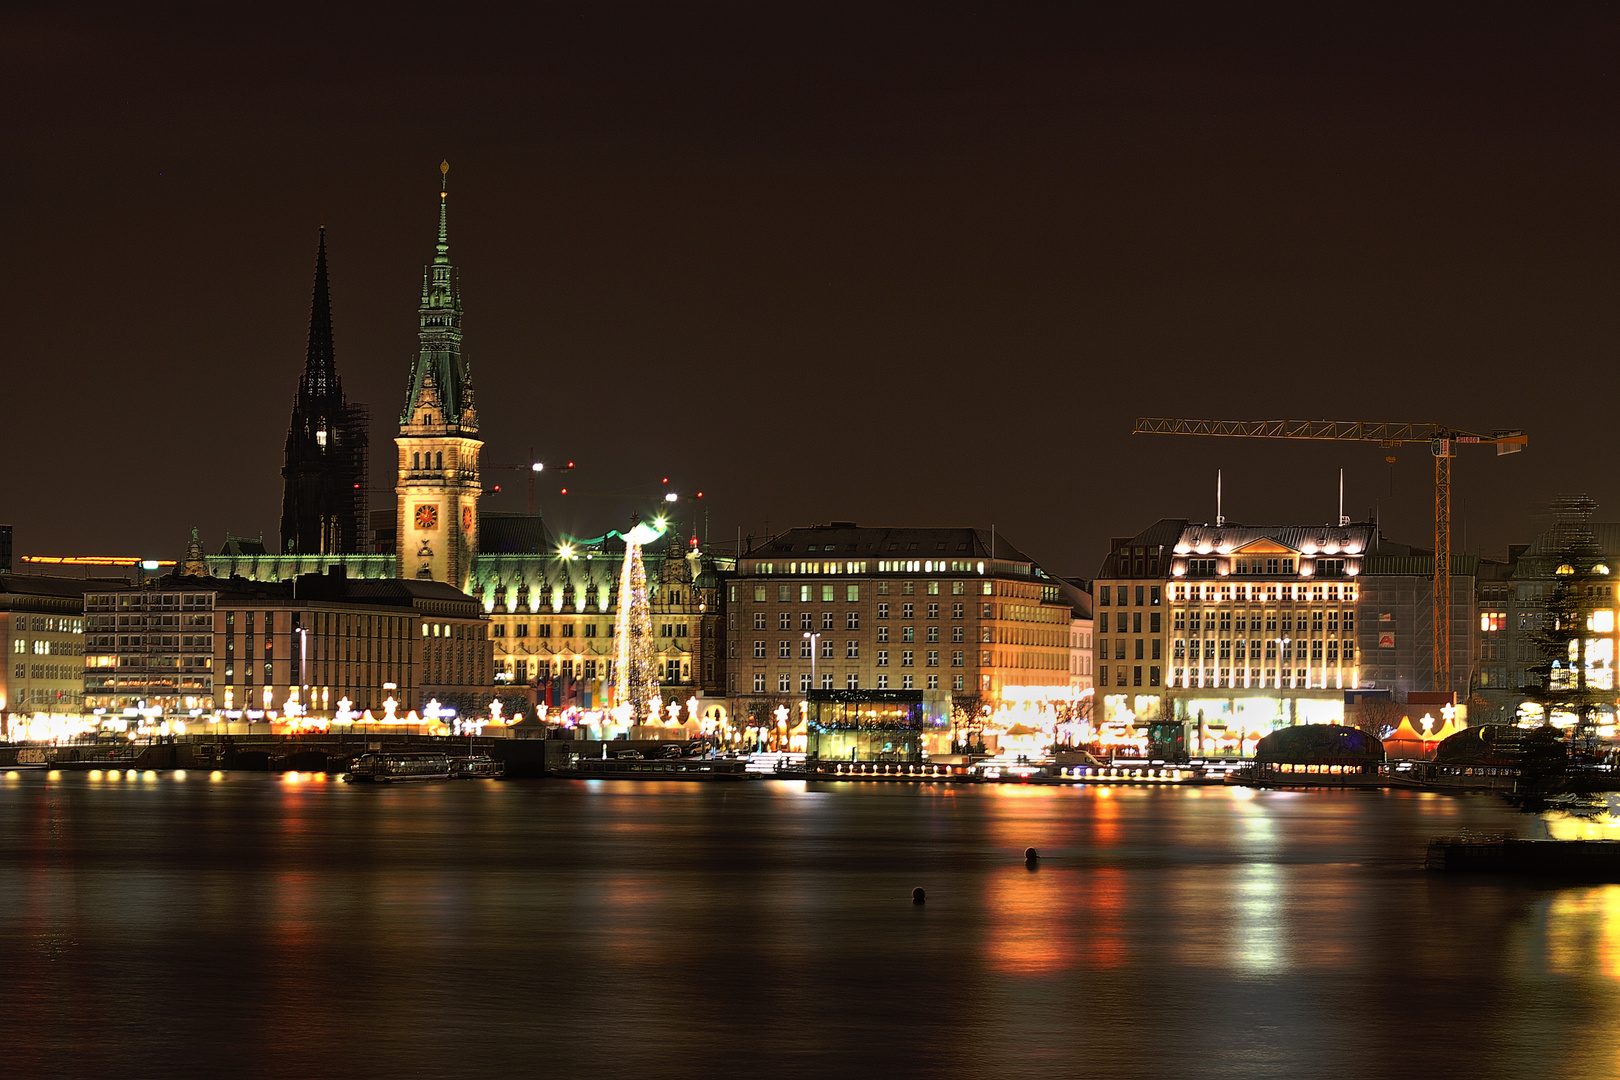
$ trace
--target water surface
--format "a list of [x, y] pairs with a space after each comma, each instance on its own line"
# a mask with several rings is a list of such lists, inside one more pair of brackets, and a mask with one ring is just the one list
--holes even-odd
[[[1213, 789], [962, 787], [766, 782], [723, 785], [605, 781], [464, 782], [392, 789], [251, 773], [124, 777], [28, 774], [0, 779], [0, 1028], [5, 1076], [388, 1076], [1605, 1077], [1620, 1074], [1620, 1050], [1608, 1025], [1620, 1004], [1620, 886], [1543, 889], [1424, 873], [1422, 847], [1430, 834], [1524, 824], [1496, 800], [1377, 792], [1303, 793]], [[1031, 871], [1021, 853], [1031, 845], [1046, 857]]]

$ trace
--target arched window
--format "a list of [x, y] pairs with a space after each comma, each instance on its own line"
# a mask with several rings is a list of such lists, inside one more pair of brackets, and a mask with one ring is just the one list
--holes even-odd
[[420, 463], [420, 452], [413, 453], [413, 464], [412, 466], [413, 470], [419, 470], [421, 466]]
[[443, 463], [443, 456], [442, 451], [437, 453], [437, 457], [436, 468], [442, 470], [444, 466]]

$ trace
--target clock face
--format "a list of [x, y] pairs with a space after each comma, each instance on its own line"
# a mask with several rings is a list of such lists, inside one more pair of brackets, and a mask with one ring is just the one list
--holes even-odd
[[464, 506], [462, 509], [462, 529], [464, 533], [472, 533], [474, 524], [474, 513], [471, 506]]
[[415, 509], [415, 527], [420, 530], [435, 530], [438, 526], [439, 514], [437, 505], [432, 504], [418, 504]]

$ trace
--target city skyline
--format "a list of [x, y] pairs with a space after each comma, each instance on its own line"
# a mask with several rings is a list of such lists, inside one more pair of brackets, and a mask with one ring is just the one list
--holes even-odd
[[[957, 13], [693, 13], [569, 19], [559, 7], [504, 25], [536, 52], [450, 27], [434, 90], [418, 79], [421, 46], [401, 29], [369, 44], [361, 18], [332, 13], [316, 40], [274, 25], [244, 39], [231, 16], [76, 26], [40, 9], [12, 29], [35, 46], [10, 77], [23, 104], [14, 193], [34, 312], [21, 337], [20, 392], [71, 404], [84, 435], [53, 441], [46, 411], [16, 417], [14, 429], [48, 464], [10, 485], [20, 552], [176, 554], [195, 523], [214, 551], [223, 531], [276, 534], [277, 451], [307, 340], [309, 246], [327, 225], [337, 352], [355, 398], [392, 406], [412, 343], [416, 272], [431, 231], [420, 210], [442, 157], [457, 167], [458, 253], [490, 460], [578, 459], [578, 492], [672, 483], [704, 492], [712, 542], [826, 520], [999, 525], [1059, 573], [1090, 576], [1119, 524], [1173, 511], [1213, 521], [1216, 466], [1224, 468], [1226, 517], [1253, 523], [1334, 518], [1341, 466], [1352, 516], [1376, 512], [1389, 535], [1428, 544], [1431, 464], [1416, 450], [1387, 467], [1380, 447], [1214, 443], [1126, 434], [1136, 414], [1437, 421], [1467, 429], [1524, 428], [1534, 443], [1523, 456], [1458, 461], [1455, 544], [1496, 557], [1546, 527], [1539, 513], [1561, 489], [1618, 497], [1588, 434], [1602, 416], [1585, 399], [1502, 392], [1551, 364], [1572, 387], [1599, 382], [1614, 341], [1604, 120], [1614, 95], [1599, 65], [1613, 25], [1596, 16], [1481, 15], [1466, 34], [1433, 16], [1374, 14], [1357, 23], [1193, 17], [1175, 26], [1033, 8], [979, 25]], [[540, 507], [555, 529], [593, 535], [624, 520], [628, 505], [545, 494]], [[105, 434], [139, 424], [139, 454], [109, 461]], [[522, 510], [515, 482], [487, 506]], [[909, 48], [865, 51], [857, 34]], [[170, 326], [150, 333], [154, 304]]]

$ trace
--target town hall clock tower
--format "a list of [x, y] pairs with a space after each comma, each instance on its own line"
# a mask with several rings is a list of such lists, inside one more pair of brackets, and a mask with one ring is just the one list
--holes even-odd
[[441, 581], [466, 590], [477, 550], [478, 506], [481, 491], [479, 456], [481, 449], [470, 366], [461, 357], [461, 307], [455, 271], [450, 261], [447, 233], [447, 161], [441, 164], [441, 183], [438, 238], [432, 264], [425, 268], [419, 319], [420, 352], [413, 368], [398, 438], [397, 529], [397, 572], [400, 577]]

